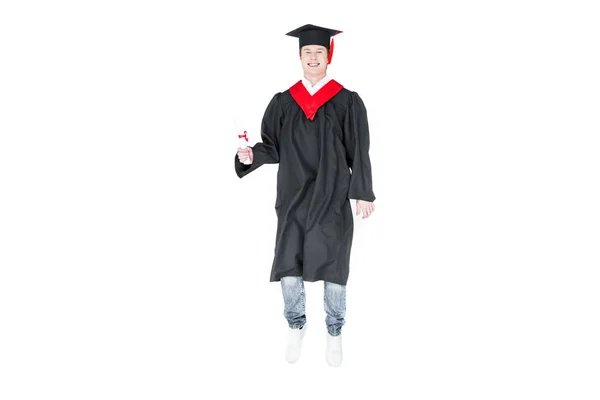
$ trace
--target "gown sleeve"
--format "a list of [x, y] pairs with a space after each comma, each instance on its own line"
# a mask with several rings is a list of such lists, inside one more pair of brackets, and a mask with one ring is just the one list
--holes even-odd
[[236, 153], [234, 161], [236, 174], [241, 178], [258, 168], [264, 164], [275, 164], [279, 162], [279, 138], [282, 124], [283, 114], [280, 102], [280, 97], [281, 93], [277, 93], [272, 99], [267, 108], [263, 117], [261, 128], [261, 138], [262, 142], [257, 142], [254, 146], [250, 146], [253, 152], [253, 162], [249, 166], [240, 162]]
[[375, 200], [375, 196], [372, 187], [372, 174], [369, 153], [369, 148], [370, 144], [367, 114], [366, 108], [362, 100], [356, 92], [351, 92], [350, 100], [344, 121], [344, 127], [343, 138], [346, 151], [346, 157], [348, 165], [351, 169], [351, 177], [348, 197], [351, 199], [362, 200], [371, 202]]

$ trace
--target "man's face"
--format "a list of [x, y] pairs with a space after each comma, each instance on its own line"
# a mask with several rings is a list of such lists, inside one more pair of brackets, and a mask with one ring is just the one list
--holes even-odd
[[302, 67], [304, 71], [305, 75], [320, 75], [326, 72], [327, 66], [327, 48], [323, 46], [319, 45], [308, 45], [301, 48], [301, 59]]

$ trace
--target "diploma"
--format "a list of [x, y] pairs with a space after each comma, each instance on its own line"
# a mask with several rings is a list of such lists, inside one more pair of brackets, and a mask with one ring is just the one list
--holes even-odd
[[[247, 130], [243, 129], [241, 129], [237, 119], [235, 117], [234, 119], [235, 130], [238, 140], [238, 146], [243, 149], [246, 149], [248, 146], [249, 138], [248, 140]], [[243, 160], [243, 164], [249, 165], [250, 164], [250, 160], [248, 159], [244, 161]]]

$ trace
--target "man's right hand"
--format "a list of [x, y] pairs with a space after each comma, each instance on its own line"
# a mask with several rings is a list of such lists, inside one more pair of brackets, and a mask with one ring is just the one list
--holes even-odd
[[237, 150], [237, 154], [239, 161], [243, 163], [247, 160], [249, 160], [251, 165], [253, 161], [253, 155], [252, 148], [250, 147], [246, 147], [245, 149], [239, 148]]

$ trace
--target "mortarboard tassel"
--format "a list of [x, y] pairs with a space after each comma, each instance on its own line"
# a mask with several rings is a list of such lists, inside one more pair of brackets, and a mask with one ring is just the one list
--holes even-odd
[[[334, 46], [334, 39], [332, 36], [330, 44], [330, 48], [328, 58], [328, 64], [331, 64], [332, 56], [333, 56]], [[336, 33], [337, 35], [337, 30]]]

